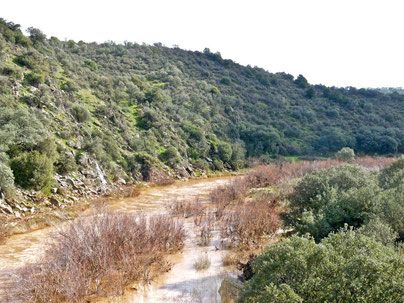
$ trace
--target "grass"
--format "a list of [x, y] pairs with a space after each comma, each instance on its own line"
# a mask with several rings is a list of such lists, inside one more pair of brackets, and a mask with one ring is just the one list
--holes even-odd
[[90, 296], [120, 294], [129, 283], [137, 281], [147, 281], [152, 278], [153, 271], [162, 271], [164, 255], [178, 251], [182, 248], [185, 235], [182, 226], [172, 219], [165, 216], [159, 216], [148, 218], [132, 214], [127, 214], [103, 210], [74, 220], [62, 229], [52, 235], [44, 255], [35, 263], [26, 265], [17, 271], [7, 286], [3, 285], [13, 302], [83, 302]]
[[199, 256], [195, 261], [193, 265], [194, 269], [198, 271], [202, 271], [206, 270], [210, 267], [211, 263], [211, 262], [207, 254], [206, 254]]

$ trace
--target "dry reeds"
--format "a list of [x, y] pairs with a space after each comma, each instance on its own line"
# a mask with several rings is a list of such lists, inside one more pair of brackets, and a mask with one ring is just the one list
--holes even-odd
[[258, 246], [262, 237], [274, 234], [281, 224], [278, 207], [275, 202], [264, 201], [248, 201], [240, 204], [226, 211], [221, 221], [221, 237], [231, 243], [233, 247], [248, 248]]
[[39, 261], [25, 266], [13, 275], [7, 291], [13, 302], [83, 302], [88, 296], [121, 293], [126, 285], [131, 282], [149, 279], [153, 266], [161, 262], [164, 254], [177, 251], [182, 248], [185, 235], [182, 226], [168, 217], [162, 216], [147, 218], [134, 215], [107, 211], [102, 212], [79, 218], [52, 235], [48, 248]]
[[174, 215], [175, 216], [180, 216], [186, 218], [187, 218], [204, 214], [205, 207], [202, 203], [199, 198], [196, 198], [196, 199], [188, 201], [184, 201], [182, 200], [176, 201], [168, 207], [169, 209], [170, 214]]

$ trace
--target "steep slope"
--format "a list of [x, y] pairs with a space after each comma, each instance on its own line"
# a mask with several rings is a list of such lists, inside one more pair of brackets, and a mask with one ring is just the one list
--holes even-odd
[[272, 74], [256, 67], [242, 66], [209, 51], [197, 52], [165, 47], [159, 44], [152, 46], [129, 43], [118, 45], [111, 42], [100, 44], [58, 40], [55, 36], [48, 39], [38, 29], [30, 28], [28, 38], [22, 34], [17, 24], [0, 20], [0, 142], [1, 190], [7, 194], [13, 192], [13, 181], [23, 187], [49, 192], [53, 185], [53, 174], [94, 176], [106, 174], [109, 181], [159, 178], [161, 172], [174, 173], [184, 176], [207, 170], [235, 169], [242, 166], [247, 157], [308, 156], [327, 155], [345, 146], [353, 147], [360, 154], [391, 154], [404, 152], [404, 96], [397, 93], [384, 94], [375, 90], [348, 88], [332, 88], [319, 85], [310, 85], [302, 75], [297, 78], [285, 73]]

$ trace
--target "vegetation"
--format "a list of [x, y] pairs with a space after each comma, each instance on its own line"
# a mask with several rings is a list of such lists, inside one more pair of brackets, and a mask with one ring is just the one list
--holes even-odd
[[[247, 179], [258, 187], [278, 184], [278, 189], [282, 189], [283, 195], [277, 197], [285, 200], [284, 224], [295, 234], [267, 247], [253, 262], [252, 267], [244, 267], [244, 276], [247, 281], [242, 292], [241, 302], [389, 302], [399, 302], [404, 294], [401, 288], [403, 281], [403, 262], [402, 247], [404, 220], [403, 189], [404, 157], [390, 163], [381, 159], [359, 158], [349, 159], [352, 164], [332, 160], [304, 163], [296, 163], [274, 166], [263, 166], [250, 173]], [[226, 264], [234, 264], [234, 254], [229, 254], [222, 260]], [[251, 220], [244, 232], [254, 225], [255, 221]], [[375, 165], [377, 161], [384, 163], [385, 167]]]
[[279, 303], [294, 302], [298, 303], [305, 302], [329, 302], [333, 303], [342, 302], [399, 302], [403, 296], [402, 284], [403, 280], [403, 259], [399, 251], [393, 247], [389, 247], [357, 232], [349, 230], [332, 234], [325, 238], [317, 245], [313, 239], [296, 236], [268, 247], [265, 253], [258, 257], [253, 264], [254, 276], [247, 284], [243, 296], [242, 302], [270, 302]]
[[210, 267], [211, 263], [209, 257], [205, 254], [199, 257], [195, 261], [193, 265], [196, 270], [199, 271], [207, 270]]
[[285, 216], [286, 222], [300, 234], [309, 233], [318, 241], [325, 237], [331, 232], [335, 232], [347, 224], [353, 227], [357, 228], [379, 219], [378, 224], [384, 223], [396, 233], [403, 234], [404, 220], [404, 206], [401, 199], [404, 195], [403, 186], [403, 176], [404, 168], [402, 164], [404, 160], [401, 158], [383, 170], [378, 174], [372, 173], [358, 166], [347, 165], [318, 171], [305, 175], [296, 186], [289, 198], [290, 210]]
[[82, 302], [92, 295], [121, 294], [128, 283], [143, 280], [149, 281], [155, 273], [165, 270], [163, 259], [164, 254], [175, 252], [182, 248], [185, 235], [182, 226], [171, 219], [163, 216], [152, 217], [148, 219], [134, 215], [107, 211], [103, 211], [84, 217], [80, 217], [58, 232], [52, 235], [52, 239], [45, 253], [38, 262], [26, 265], [15, 274], [10, 284], [1, 286], [8, 289], [7, 293], [13, 302]]
[[349, 162], [354, 161], [352, 160], [356, 157], [355, 156], [354, 150], [348, 147], [344, 147], [335, 154], [337, 155], [335, 155], [338, 160]]
[[[256, 67], [242, 66], [209, 51], [197, 52], [165, 47], [160, 44], [152, 46], [128, 42], [122, 45], [111, 42], [99, 44], [60, 40], [46, 35], [36, 28], [29, 28], [28, 37], [23, 35], [19, 25], [0, 19], [0, 138], [1, 152], [5, 152], [11, 161], [3, 161], [5, 166], [36, 150], [42, 154], [38, 147], [45, 138], [52, 138], [61, 157], [71, 155], [69, 168], [62, 166], [57, 154], [52, 171], [67, 173], [79, 170], [83, 164], [78, 159], [83, 155], [96, 159], [111, 181], [121, 178], [128, 180], [135, 179], [156, 180], [161, 174], [184, 175], [210, 170], [237, 169], [245, 165], [246, 159], [253, 157], [275, 158], [282, 156], [330, 156], [345, 146], [354, 149], [357, 154], [394, 154], [404, 152], [403, 123], [403, 105], [404, 95], [367, 89], [339, 88], [312, 85], [301, 75], [295, 79], [290, 75], [283, 73], [272, 74]], [[17, 186], [30, 181], [23, 180], [15, 176]]]

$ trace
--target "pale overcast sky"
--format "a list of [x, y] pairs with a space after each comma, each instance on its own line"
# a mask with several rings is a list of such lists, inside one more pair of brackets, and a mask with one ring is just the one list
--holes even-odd
[[86, 0], [2, 0], [0, 6], [0, 17], [20, 24], [25, 28], [31, 26], [39, 28], [49, 36], [55, 36], [61, 39], [69, 39], [100, 42], [111, 40], [118, 42], [127, 41], [151, 43], [160, 42], [168, 46], [176, 44], [183, 48], [193, 50], [202, 50], [207, 47], [214, 51], [219, 51], [224, 58], [228, 58], [245, 65], [256, 65], [272, 72], [284, 71], [294, 75], [303, 74], [312, 83], [322, 83], [327, 85], [368, 87], [397, 86], [404, 86], [404, 0], [249, 0], [245, 1], [217, 0], [138, 0]]

